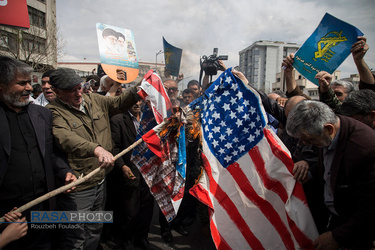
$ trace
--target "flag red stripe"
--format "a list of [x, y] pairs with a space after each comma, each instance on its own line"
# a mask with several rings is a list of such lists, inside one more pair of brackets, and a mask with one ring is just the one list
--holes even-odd
[[[212, 219], [210, 225], [211, 235], [212, 237], [216, 247], [219, 250], [230, 250], [232, 249], [219, 232], [213, 220]], [[210, 219], [212, 215], [212, 212], [210, 212]]]
[[145, 100], [148, 95], [143, 89], [141, 89], [136, 93], [144, 100]]
[[302, 249], [307, 250], [311, 249], [311, 250], [315, 249], [313, 243], [313, 242], [310, 238], [306, 236], [304, 232], [300, 230], [300, 229], [293, 220], [289, 217], [288, 213], [286, 213], [288, 219], [288, 223], [295, 238], [298, 243], [299, 247]]
[[291, 174], [293, 174], [292, 171], [293, 171], [294, 163], [290, 156], [283, 150], [281, 148], [279, 145], [278, 141], [274, 138], [272, 134], [267, 128], [263, 129], [264, 134], [271, 148], [272, 153], [283, 163]]
[[210, 198], [209, 193], [201, 184], [197, 184], [189, 190], [189, 193], [193, 196], [195, 197], [201, 202], [207, 206], [211, 209], [213, 209], [213, 205]]
[[242, 234], [248, 243], [251, 248], [256, 249], [264, 249], [260, 241], [258, 240], [250, 229], [246, 222], [241, 215], [235, 205], [230, 198], [221, 188], [215, 180], [212, 175], [211, 167], [206, 156], [202, 154], [203, 165], [207, 174], [209, 178], [210, 184], [210, 191], [221, 205], [226, 212]]
[[[264, 128], [264, 132], [268, 142], [274, 155], [282, 161], [290, 172], [293, 174], [290, 167], [288, 169], [288, 164], [294, 165], [292, 160], [287, 154], [287, 153], [282, 150], [278, 147], [276, 147], [276, 139], [272, 136], [271, 132]], [[288, 223], [296, 240], [301, 248], [306, 249], [314, 249], [312, 240], [306, 236], [289, 216], [286, 212], [288, 219]], [[299, 182], [296, 182], [293, 190], [292, 195], [301, 201], [307, 206], [307, 202], [302, 186]]]
[[[166, 92], [165, 91], [164, 87], [160, 84], [157, 82], [159, 81], [158, 77], [153, 74], [152, 73], [151, 78], [152, 78], [151, 83], [147, 80], [147, 82], [151, 85], [162, 95], [165, 100], [169, 100], [169, 98]], [[167, 101], [166, 102], [166, 106], [167, 110], [171, 108], [171, 103]], [[146, 76], [145, 78], [147, 79]]]
[[281, 183], [281, 182], [269, 176], [267, 171], [265, 167], [265, 163], [260, 152], [258, 146], [254, 146], [248, 153], [252, 160], [254, 164], [255, 168], [257, 172], [261, 178], [264, 185], [268, 190], [272, 190], [273, 192], [277, 193], [284, 203], [285, 204], [288, 198], [288, 195], [284, 187]]
[[160, 139], [155, 130], [152, 129], [144, 135], [142, 137], [143, 141], [147, 143], [148, 148], [156, 155], [160, 158], [162, 158], [163, 154], [162, 152], [162, 148], [161, 144]]
[[[294, 249], [294, 243], [292, 239], [291, 235], [288, 229], [283, 222], [279, 214], [275, 210], [273, 206], [269, 202], [258, 195], [252, 186], [247, 177], [243, 172], [239, 164], [238, 163], [234, 163], [227, 167], [227, 169], [235, 180], [241, 190], [250, 201], [260, 209], [260, 210], [273, 226], [280, 236], [287, 250], [288, 249]], [[262, 161], [256, 160], [255, 165], [265, 163]], [[249, 151], [259, 150], [257, 146]], [[255, 169], [261, 169], [258, 165]], [[278, 187], [283, 189], [285, 187]], [[249, 152], [250, 156], [252, 154]]]
[[159, 112], [158, 111], [155, 107], [152, 107], [152, 108], [156, 121], [158, 121], [158, 123], [161, 123], [162, 122], [164, 118], [162, 114]]
[[303, 188], [301, 183], [297, 182], [296, 183], [294, 189], [292, 193], [293, 196], [300, 200], [305, 204], [307, 205], [307, 201], [305, 196]]
[[[266, 129], [263, 129], [264, 133], [273, 154], [282, 162], [283, 162], [286, 167], [292, 175], [294, 175], [292, 172], [294, 166], [294, 162], [293, 161], [285, 151], [281, 150], [281, 148], [277, 146], [278, 144], [276, 140], [272, 135], [271, 132]], [[296, 182], [295, 187], [292, 194], [294, 196], [300, 200], [305, 204], [307, 204], [307, 203], [304, 192], [302, 186], [299, 182]]]

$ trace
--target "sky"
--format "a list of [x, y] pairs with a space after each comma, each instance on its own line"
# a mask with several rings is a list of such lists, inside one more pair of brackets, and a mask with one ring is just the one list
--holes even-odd
[[[155, 63], [157, 52], [163, 49], [162, 36], [171, 44], [184, 50], [179, 71], [184, 74], [184, 82], [194, 79], [198, 80], [200, 68], [199, 64], [201, 56], [205, 55], [210, 56], [213, 52], [213, 48], [218, 48], [219, 55], [228, 55], [228, 59], [225, 63], [227, 67], [233, 67], [239, 65], [239, 52], [259, 40], [279, 41], [303, 44], [316, 28], [326, 12], [355, 26], [364, 33], [370, 48], [365, 57], [367, 64], [375, 70], [375, 0], [369, 0], [232, 0], [188, 0], [184, 1], [172, 0], [108, 0], [104, 1], [94, 0], [56, 0], [57, 25], [62, 37], [66, 43], [64, 47], [65, 55], [60, 61], [87, 61], [100, 62], [96, 30], [96, 23], [102, 23], [131, 30], [134, 34], [137, 53], [139, 61]], [[341, 79], [357, 72], [351, 54], [338, 69], [341, 73]], [[162, 53], [157, 59], [159, 63], [165, 59]]]

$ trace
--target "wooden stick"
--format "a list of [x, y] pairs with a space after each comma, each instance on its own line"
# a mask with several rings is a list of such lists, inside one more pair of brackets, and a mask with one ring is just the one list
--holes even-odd
[[[12, 212], [19, 212], [21, 213], [30, 208], [38, 204], [55, 196], [83, 183], [100, 172], [105, 170], [103, 168], [99, 167], [94, 170], [85, 176], [78, 179], [77, 181], [73, 182], [51, 191], [42, 196], [38, 197], [38, 198], [31, 201], [20, 207], [14, 211]], [[141, 137], [139, 140], [135, 142], [127, 148], [125, 149], [114, 157], [115, 161], [116, 160], [122, 156], [130, 151], [142, 142], [143, 140]], [[0, 218], [0, 223], [5, 222], [4, 216]]]

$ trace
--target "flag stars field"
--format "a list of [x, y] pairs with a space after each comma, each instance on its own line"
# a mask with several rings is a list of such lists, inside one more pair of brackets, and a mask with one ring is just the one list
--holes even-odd
[[[201, 104], [206, 112], [201, 113], [202, 117], [202, 123], [204, 130], [204, 135], [210, 143], [212, 150], [225, 158], [218, 159], [225, 167], [237, 160], [249, 147], [249, 143], [254, 144], [263, 138], [262, 128], [265, 126], [265, 122], [260, 116], [254, 106], [259, 105], [250, 103], [248, 99], [243, 96], [249, 94], [249, 92], [240, 88], [244, 86], [238, 84], [232, 74], [227, 73], [221, 76], [220, 83], [211, 87], [206, 93], [205, 99], [201, 100]], [[238, 137], [236, 131], [241, 131], [242, 136]], [[233, 149], [233, 142], [239, 145]]]

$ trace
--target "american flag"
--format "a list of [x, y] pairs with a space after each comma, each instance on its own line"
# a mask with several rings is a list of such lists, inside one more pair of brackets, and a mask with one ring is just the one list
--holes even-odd
[[150, 70], [145, 76], [141, 86], [142, 90], [138, 93], [147, 103], [143, 112], [137, 137], [137, 140], [142, 137], [143, 142], [134, 149], [131, 160], [138, 168], [160, 208], [168, 221], [174, 219], [181, 203], [184, 191], [185, 173], [186, 166], [185, 137], [184, 125], [171, 118], [166, 119], [171, 113], [172, 106], [163, 86], [160, 78]]
[[163, 123], [164, 118], [171, 116], [172, 105], [167, 93], [165, 89], [159, 76], [150, 69], [144, 77], [141, 83], [141, 89], [137, 94], [150, 105], [154, 115], [156, 121], [159, 125], [162, 121]]
[[313, 249], [312, 243], [318, 234], [305, 198], [301, 184], [293, 179], [292, 170], [294, 165], [289, 152], [267, 124], [267, 117], [258, 95], [251, 87], [247, 87], [231, 73], [229, 68], [214, 82], [201, 98], [196, 100], [191, 104], [191, 108], [200, 110], [203, 154], [202, 155], [204, 171], [197, 185], [191, 189], [190, 193], [210, 208], [210, 223], [212, 236], [217, 249]]

